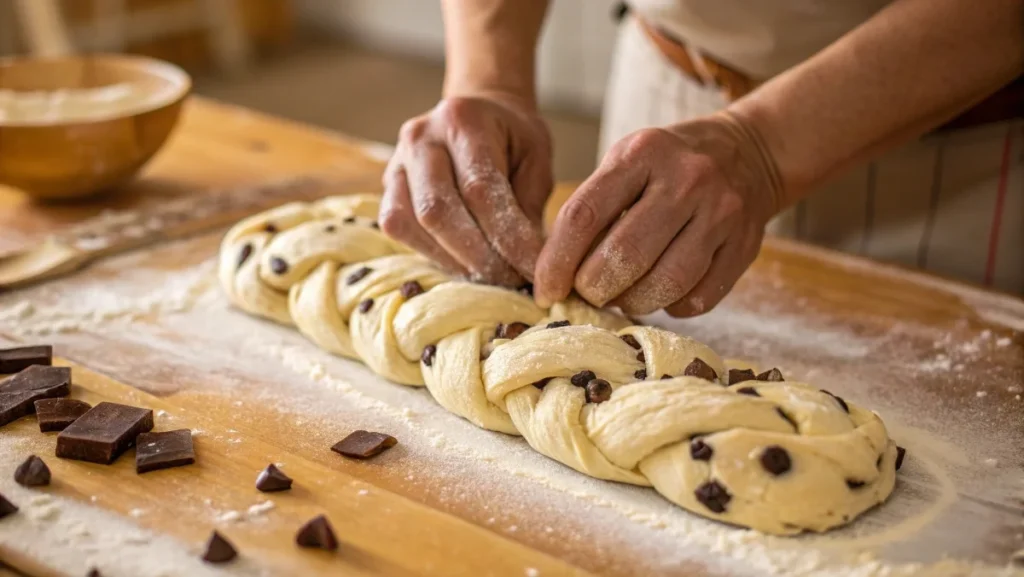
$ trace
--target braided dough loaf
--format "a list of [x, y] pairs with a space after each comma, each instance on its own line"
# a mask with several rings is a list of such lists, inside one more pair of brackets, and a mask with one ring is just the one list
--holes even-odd
[[717, 354], [704, 344], [665, 330], [631, 324], [624, 318], [573, 299], [542, 310], [527, 294], [451, 279], [429, 262], [380, 232], [375, 222], [380, 200], [374, 195], [354, 195], [284, 205], [241, 221], [229, 231], [221, 246], [219, 278], [232, 303], [250, 313], [296, 328], [316, 344], [335, 354], [361, 360], [383, 377], [405, 385], [425, 386], [443, 407], [483, 428], [524, 437], [533, 449], [585, 474], [602, 479], [653, 487], [667, 499], [699, 515], [776, 534], [823, 531], [843, 524], [887, 498], [894, 486], [897, 451], [878, 415], [807, 384], [782, 381], [778, 370], [726, 387], [726, 366]]

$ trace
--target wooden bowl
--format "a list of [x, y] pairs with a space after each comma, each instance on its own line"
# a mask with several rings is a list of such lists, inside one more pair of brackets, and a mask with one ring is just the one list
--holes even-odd
[[106, 91], [120, 91], [121, 97], [130, 92], [132, 100], [119, 109], [114, 104], [99, 112], [89, 103], [91, 114], [44, 118], [14, 113], [14, 108], [0, 109], [0, 183], [21, 189], [31, 196], [43, 199], [66, 199], [92, 195], [120, 184], [132, 177], [162, 146], [178, 120], [182, 103], [191, 89], [191, 80], [185, 72], [172, 64], [144, 57], [94, 54], [50, 59], [14, 58], [0, 59], [0, 94], [25, 96], [25, 92], [68, 94], [68, 90], [85, 90], [120, 85]]

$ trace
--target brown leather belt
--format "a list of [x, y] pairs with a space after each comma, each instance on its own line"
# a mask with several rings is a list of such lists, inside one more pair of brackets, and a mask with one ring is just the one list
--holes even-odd
[[[705, 86], [712, 85], [720, 89], [729, 101], [737, 100], [757, 87], [757, 83], [744, 74], [693, 49], [666, 31], [648, 22], [633, 10], [632, 14], [644, 32], [663, 56], [689, 78]], [[1024, 116], [1024, 76], [1022, 76], [937, 129], [937, 131], [960, 129], [1007, 120]]]

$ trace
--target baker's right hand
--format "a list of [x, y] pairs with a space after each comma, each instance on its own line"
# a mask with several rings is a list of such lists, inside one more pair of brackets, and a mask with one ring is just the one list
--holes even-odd
[[553, 186], [551, 141], [548, 130], [534, 106], [506, 94], [488, 94], [479, 96], [446, 98], [425, 114], [407, 121], [401, 128], [396, 150], [382, 178], [385, 190], [379, 220], [385, 233], [428, 257], [455, 274], [461, 274], [479, 282], [516, 287], [531, 279], [543, 243], [541, 214]]

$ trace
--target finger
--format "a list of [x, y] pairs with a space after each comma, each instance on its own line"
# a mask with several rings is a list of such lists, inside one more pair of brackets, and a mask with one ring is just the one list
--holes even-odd
[[736, 282], [756, 257], [761, 235], [752, 234], [741, 240], [729, 240], [716, 252], [710, 267], [703, 277], [684, 298], [667, 307], [665, 311], [674, 317], [690, 317], [702, 314], [712, 309], [729, 293]]
[[649, 272], [614, 302], [628, 314], [635, 315], [648, 314], [676, 302], [688, 294], [710, 268], [714, 253], [724, 241], [728, 231], [723, 227], [712, 226], [713, 220], [698, 210], [691, 220], [670, 244]]
[[648, 174], [646, 166], [642, 163], [623, 163], [607, 157], [600, 168], [574, 192], [559, 211], [550, 236], [545, 243], [538, 260], [535, 277], [535, 297], [539, 305], [548, 306], [567, 297], [572, 289], [577, 269], [601, 233], [639, 197], [645, 186]]
[[521, 162], [513, 168], [511, 179], [512, 188], [526, 217], [541, 231], [543, 225], [543, 215], [546, 204], [554, 188], [553, 171], [551, 163], [551, 151], [546, 149], [528, 152]]
[[505, 286], [519, 286], [523, 282], [517, 273], [492, 249], [463, 202], [456, 187], [451, 160], [446, 149], [436, 143], [428, 143], [411, 148], [406, 166], [412, 206], [417, 220], [424, 230], [468, 271], [472, 279]]
[[586, 300], [598, 306], [602, 306], [631, 287], [651, 269], [665, 250], [692, 216], [696, 205], [696, 196], [691, 194], [679, 194], [675, 189], [659, 183], [649, 185], [644, 191], [640, 199], [617, 221], [613, 224], [609, 233], [585, 259], [575, 277], [575, 288]]
[[466, 276], [468, 272], [459, 261], [454, 258], [424, 230], [417, 220], [410, 197], [409, 188], [406, 174], [400, 163], [396, 163], [395, 168], [387, 171], [384, 178], [385, 187], [378, 218], [382, 231], [388, 235], [437, 263], [441, 268], [454, 275]]
[[463, 115], [451, 119], [451, 125], [463, 127], [448, 132], [448, 142], [459, 190], [466, 206], [494, 250], [521, 275], [531, 279], [543, 242], [541, 231], [524, 213], [507, 177], [507, 149], [497, 145], [493, 135], [472, 127], [480, 125], [471, 118], [463, 118], [473, 112], [455, 112], [463, 109], [453, 104], [448, 107], [450, 116]]

